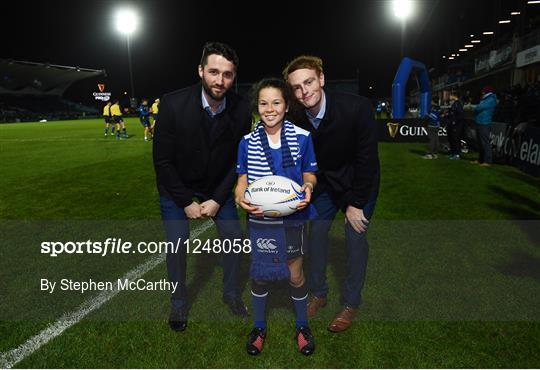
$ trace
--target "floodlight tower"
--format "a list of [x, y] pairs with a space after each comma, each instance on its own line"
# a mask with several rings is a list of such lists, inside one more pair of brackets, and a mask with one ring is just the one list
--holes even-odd
[[133, 10], [129, 9], [125, 9], [118, 11], [116, 17], [116, 27], [118, 31], [122, 34], [126, 36], [128, 56], [129, 72], [130, 76], [131, 96], [132, 99], [135, 98], [134, 81], [133, 76], [131, 56], [130, 38], [137, 28], [138, 23], [138, 19], [137, 15]]
[[412, 0], [393, 0], [392, 5], [392, 9], [395, 17], [401, 21], [401, 60], [404, 56], [404, 42], [405, 34], [406, 22], [412, 15], [414, 6]]

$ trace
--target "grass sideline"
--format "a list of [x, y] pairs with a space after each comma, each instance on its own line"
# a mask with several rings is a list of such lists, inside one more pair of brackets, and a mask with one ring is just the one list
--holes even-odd
[[[194, 298], [190, 326], [184, 334], [173, 333], [166, 327], [167, 295], [160, 292], [145, 295], [123, 292], [17, 365], [21, 367], [303, 367], [539, 367], [540, 328], [537, 308], [540, 258], [534, 232], [529, 232], [518, 220], [538, 220], [540, 205], [536, 197], [539, 181], [510, 167], [480, 168], [465, 161], [451, 162], [444, 158], [432, 161], [420, 159], [426, 146], [419, 144], [381, 144], [382, 188], [370, 236], [371, 248], [364, 304], [360, 320], [344, 336], [326, 333], [327, 321], [337, 307], [337, 296], [344, 256], [340, 219], [335, 222], [330, 236], [333, 246], [329, 274], [332, 301], [320, 319], [311, 322], [318, 345], [316, 355], [305, 359], [295, 351], [292, 315], [285, 288], [272, 292], [269, 320], [269, 336], [265, 350], [259, 358], [249, 358], [244, 351], [245, 338], [251, 322], [234, 319], [219, 301], [221, 271], [216, 257], [189, 257], [189, 286]], [[148, 238], [161, 234], [150, 144], [142, 140], [142, 128], [136, 119], [127, 119], [130, 139], [117, 142], [112, 136], [104, 137], [102, 120], [94, 120], [0, 125], [1, 194], [0, 212], [3, 223], [29, 221], [31, 230], [35, 222], [66, 221], [105, 221], [122, 225], [148, 223]], [[455, 320], [423, 320], [431, 314], [422, 310], [422, 304], [428, 301], [427, 308], [436, 307], [436, 297], [446, 304], [444, 293], [453, 292], [452, 283], [465, 289], [470, 281], [492, 279], [515, 295], [511, 297], [523, 306], [523, 316], [530, 320], [515, 321]], [[72, 264], [72, 260], [52, 263], [27, 249], [33, 239], [21, 234], [20, 243], [2, 244], [0, 278], [15, 298], [3, 303], [16, 309], [32, 306], [32, 286], [28, 284], [26, 271], [48, 269], [62, 275]], [[0, 353], [12, 349], [45, 327], [51, 320], [4, 321], [0, 321]], [[98, 273], [105, 277], [119, 277], [142, 260], [139, 255], [126, 261], [107, 259], [96, 272], [94, 261], [85, 269], [80, 258], [73, 269], [86, 276]], [[497, 292], [472, 284], [463, 294], [463, 301], [492, 302]], [[453, 234], [443, 224], [455, 225], [469, 219], [458, 236], [470, 244], [468, 253], [460, 255], [459, 247], [445, 239]], [[163, 264], [144, 276], [150, 280], [167, 276]], [[513, 306], [503, 304], [503, 311], [486, 309], [487, 316], [504, 317]], [[85, 297], [77, 297], [60, 308], [73, 310]], [[496, 244], [484, 245], [480, 231], [489, 232]], [[420, 241], [427, 239], [442, 247], [435, 252]], [[501, 231], [499, 225], [513, 226], [512, 234]], [[464, 267], [461, 274], [452, 274], [452, 266]], [[399, 306], [408, 301], [414, 312]], [[425, 234], [425, 225], [431, 226], [435, 232]], [[204, 235], [214, 239], [215, 228]], [[137, 233], [126, 226], [123, 231], [127, 234]], [[467, 305], [452, 308], [466, 311]], [[489, 221], [487, 228], [478, 220]], [[243, 297], [249, 301], [247, 287]], [[420, 269], [424, 274], [410, 275]]]

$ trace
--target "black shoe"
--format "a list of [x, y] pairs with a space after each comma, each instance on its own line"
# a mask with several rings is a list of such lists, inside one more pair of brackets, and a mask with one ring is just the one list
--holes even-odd
[[234, 315], [242, 317], [246, 317], [249, 315], [247, 307], [239, 297], [227, 297], [223, 299], [224, 303], [228, 306], [233, 314]]
[[171, 310], [169, 318], [169, 325], [173, 331], [184, 331], [187, 327], [187, 319], [188, 311], [186, 307], [183, 307], [179, 309], [171, 308]]
[[248, 341], [246, 345], [246, 349], [248, 354], [254, 356], [260, 354], [263, 348], [264, 341], [266, 337], [266, 329], [258, 328], [253, 328], [248, 337]]
[[315, 347], [315, 341], [313, 335], [308, 327], [299, 327], [296, 332], [296, 338], [298, 345], [298, 351], [302, 353], [303, 355], [308, 356], [314, 353]]

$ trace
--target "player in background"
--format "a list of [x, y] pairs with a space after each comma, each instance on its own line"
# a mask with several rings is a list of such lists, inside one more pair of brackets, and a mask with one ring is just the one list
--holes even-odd
[[139, 113], [140, 122], [144, 128], [144, 140], [147, 141], [153, 137], [149, 136], [151, 135], [150, 128], [150, 112], [147, 99], [144, 99], [138, 109]]
[[119, 99], [115, 99], [114, 103], [111, 107], [110, 110], [113, 120], [116, 125], [116, 139], [119, 140], [121, 139], [120, 129], [122, 128], [122, 135], [124, 138], [128, 138], [128, 136], [126, 130], [125, 124], [122, 118], [122, 114], [120, 106]]
[[108, 134], [109, 127], [111, 127], [111, 135], [114, 135], [115, 128], [114, 124], [112, 120], [110, 111], [111, 103], [112, 102], [108, 101], [103, 108], [103, 114], [105, 125], [105, 136], [109, 135]]
[[[289, 279], [291, 297], [295, 307], [296, 317], [296, 337], [299, 351], [306, 356], [312, 354], [315, 349], [315, 341], [308, 324], [307, 307], [308, 292], [302, 267], [303, 257], [303, 237], [304, 225], [309, 218], [312, 208], [308, 208], [312, 192], [317, 180], [313, 172], [318, 170], [310, 134], [285, 119], [290, 103], [294, 98], [290, 87], [282, 79], [264, 79], [254, 87], [254, 103], [261, 118], [253, 132], [243, 137], [239, 145], [237, 167], [238, 180], [235, 192], [236, 202], [250, 214], [248, 218], [249, 232], [252, 248], [252, 262], [250, 270], [252, 281], [252, 300], [254, 315], [254, 326], [247, 341], [247, 352], [251, 355], [258, 355], [262, 350], [266, 334], [266, 322], [265, 313], [268, 290], [268, 281]], [[297, 212], [284, 218], [265, 218], [260, 209], [252, 205], [243, 196], [248, 185], [259, 178], [270, 175], [276, 175], [289, 178], [302, 185], [301, 190], [306, 194], [304, 200], [299, 203]], [[275, 241], [278, 254], [268, 254], [265, 246], [257, 242], [262, 238]]]
[[150, 128], [150, 132], [152, 133], [153, 136], [155, 125], [156, 125], [159, 111], [160, 98], [156, 99], [155, 100], [151, 107], [151, 115], [152, 119]]

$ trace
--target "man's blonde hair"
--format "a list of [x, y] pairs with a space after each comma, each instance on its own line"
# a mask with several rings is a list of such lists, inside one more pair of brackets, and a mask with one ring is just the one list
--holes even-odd
[[303, 55], [296, 58], [287, 64], [282, 73], [285, 80], [287, 80], [289, 75], [295, 71], [301, 69], [308, 69], [315, 70], [318, 76], [323, 72], [323, 63], [320, 57], [313, 56], [307, 55]]

